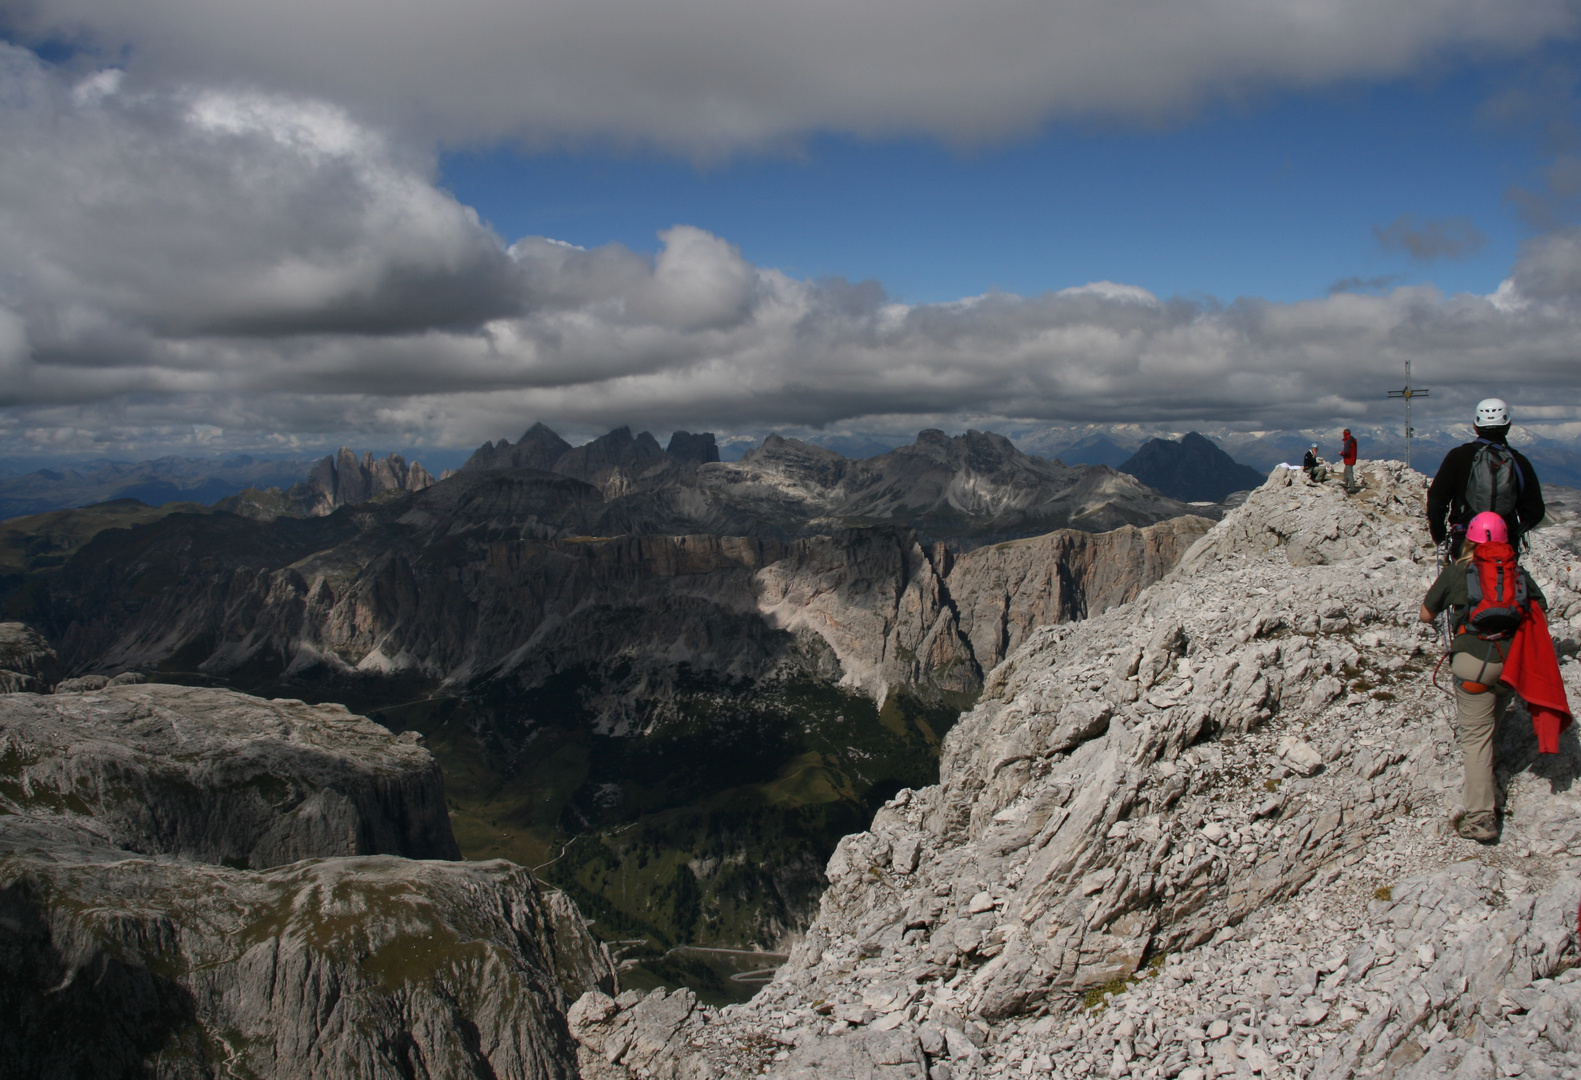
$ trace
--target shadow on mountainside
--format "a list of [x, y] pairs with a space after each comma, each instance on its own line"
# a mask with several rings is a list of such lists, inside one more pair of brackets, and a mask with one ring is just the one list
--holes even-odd
[[[40, 1080], [73, 1080], [84, 1075], [107, 1080], [153, 1077], [157, 1072], [147, 1062], [174, 1044], [184, 1044], [182, 1058], [204, 1061], [191, 993], [171, 979], [115, 955], [101, 943], [85, 956], [69, 957], [53, 936], [40, 899], [25, 880], [0, 889], [0, 1016], [0, 1057], [5, 1075]], [[148, 921], [134, 916], [124, 920], [125, 929], [134, 934], [149, 929]]]

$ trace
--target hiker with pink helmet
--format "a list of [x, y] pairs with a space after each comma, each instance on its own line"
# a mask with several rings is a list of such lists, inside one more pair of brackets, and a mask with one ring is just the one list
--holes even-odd
[[[1422, 622], [1431, 622], [1448, 609], [1454, 633], [1447, 657], [1455, 683], [1456, 732], [1464, 757], [1463, 812], [1454, 823], [1459, 836], [1485, 843], [1496, 841], [1499, 835], [1497, 788], [1494, 773], [1493, 736], [1517, 690], [1529, 703], [1542, 752], [1557, 752], [1558, 731], [1568, 720], [1568, 709], [1544, 615], [1547, 601], [1538, 586], [1517, 562], [1506, 521], [1499, 513], [1487, 510], [1472, 517], [1465, 528], [1463, 552], [1441, 572], [1428, 591], [1419, 613]], [[1551, 682], [1559, 685], [1557, 702]]]

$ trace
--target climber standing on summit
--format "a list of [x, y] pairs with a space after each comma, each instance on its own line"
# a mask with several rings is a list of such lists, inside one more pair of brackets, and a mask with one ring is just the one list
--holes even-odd
[[1356, 484], [1355, 477], [1355, 468], [1358, 457], [1358, 448], [1357, 441], [1348, 428], [1343, 430], [1342, 455], [1342, 461], [1344, 465], [1343, 479], [1346, 495], [1354, 495], [1360, 490]]
[[1511, 544], [1516, 546], [1524, 534], [1536, 527], [1546, 513], [1538, 479], [1528, 459], [1507, 444], [1510, 422], [1508, 406], [1502, 399], [1490, 398], [1478, 403], [1474, 420], [1476, 439], [1451, 450], [1445, 457], [1426, 495], [1429, 528], [1435, 545], [1450, 541], [1449, 558], [1458, 557], [1468, 522], [1477, 514], [1491, 510], [1504, 519]]

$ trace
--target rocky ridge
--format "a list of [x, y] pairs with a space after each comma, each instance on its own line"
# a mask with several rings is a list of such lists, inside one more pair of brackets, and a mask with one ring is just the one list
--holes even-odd
[[184, 687], [124, 685], [79, 692], [0, 695], [0, 1015], [0, 1057], [7, 1075], [210, 1077], [497, 1075], [549, 1080], [576, 1076], [574, 1048], [563, 1017], [569, 1003], [589, 988], [615, 989], [611, 962], [563, 895], [542, 893], [527, 871], [512, 864], [433, 861], [456, 855], [433, 758], [423, 748], [343, 709]]
[[514, 445], [505, 440], [479, 448], [456, 477], [511, 469], [541, 471], [584, 481], [606, 499], [599, 536], [614, 532], [740, 535], [786, 540], [865, 524], [914, 528], [925, 544], [944, 539], [958, 550], [1068, 528], [1100, 533], [1125, 524], [1144, 525], [1195, 511], [1216, 517], [1218, 511], [1164, 497], [1132, 476], [1105, 467], [1073, 466], [1024, 454], [996, 433], [972, 431], [953, 437], [935, 429], [921, 431], [914, 443], [870, 458], [852, 459], [826, 448], [772, 434], [738, 461], [721, 462], [713, 435], [676, 431], [664, 449], [650, 433], [621, 428], [575, 449], [543, 424], [536, 424]]
[[267, 521], [283, 515], [303, 517], [323, 517], [344, 506], [356, 506], [391, 491], [419, 492], [433, 486], [437, 481], [419, 462], [407, 463], [402, 455], [393, 452], [383, 459], [375, 459], [371, 451], [364, 451], [360, 458], [350, 448], [342, 446], [335, 454], [324, 457], [313, 466], [306, 479], [286, 488], [250, 489], [218, 501], [215, 508], [244, 516]]
[[[586, 996], [572, 1014], [587, 1075], [711, 1076], [763, 1070], [781, 1078], [1054, 1076], [1237, 1077], [1575, 1077], [1581, 1066], [1581, 983], [1575, 965], [1581, 861], [1581, 746], [1569, 731], [1557, 756], [1539, 758], [1524, 707], [1513, 709], [1498, 738], [1504, 812], [1501, 842], [1485, 848], [1452, 834], [1461, 777], [1451, 698], [1432, 684], [1438, 633], [1415, 618], [1435, 565], [1421, 520], [1426, 481], [1395, 462], [1368, 462], [1357, 497], [1282, 469], [1194, 546], [1171, 575], [1133, 601], [1080, 623], [1039, 628], [989, 676], [981, 702], [948, 735], [938, 786], [901, 793], [834, 853], [818, 918], [773, 982], [747, 1005], [717, 1010], [668, 1004], [664, 1049], [631, 1054], [645, 1022], [642, 1002]], [[1571, 519], [1538, 531], [1526, 561], [1549, 598], [1572, 700], [1581, 700], [1574, 636], [1581, 628], [1581, 531]]]

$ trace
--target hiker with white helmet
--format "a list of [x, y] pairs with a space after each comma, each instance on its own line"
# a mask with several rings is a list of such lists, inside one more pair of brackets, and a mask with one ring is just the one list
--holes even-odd
[[[1454, 823], [1460, 836], [1488, 844], [1499, 836], [1492, 737], [1518, 687], [1533, 705], [1552, 704], [1545, 688], [1530, 689], [1525, 683], [1533, 672], [1514, 673], [1517, 647], [1523, 655], [1539, 635], [1552, 658], [1553, 648], [1542, 615], [1547, 600], [1530, 576], [1518, 566], [1503, 517], [1493, 512], [1482, 512], [1471, 519], [1465, 531], [1465, 552], [1443, 570], [1429, 589], [1418, 616], [1429, 623], [1448, 608], [1455, 631], [1449, 654], [1450, 670], [1455, 682], [1456, 729], [1464, 760], [1463, 804], [1466, 812]], [[1558, 707], [1568, 715], [1560, 682]], [[1552, 678], [1558, 679], [1557, 660], [1552, 660]], [[1557, 719], [1552, 748], [1557, 751]], [[1521, 632], [1531, 636], [1518, 643]], [[1505, 680], [1518, 679], [1515, 687]], [[1540, 709], [1531, 709], [1535, 720]]]
[[1528, 459], [1507, 444], [1510, 427], [1509, 408], [1502, 399], [1490, 398], [1479, 402], [1475, 415], [1476, 440], [1452, 449], [1445, 457], [1429, 489], [1427, 500], [1427, 513], [1430, 531], [1436, 545], [1451, 540], [1450, 558], [1457, 556], [1466, 525], [1478, 512], [1493, 511], [1504, 520], [1511, 544], [1515, 544], [1544, 518], [1545, 508], [1538, 479]]

